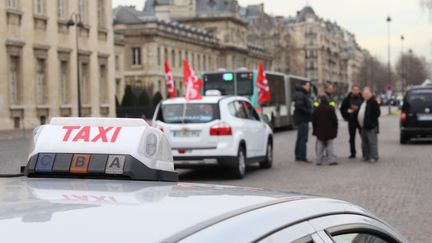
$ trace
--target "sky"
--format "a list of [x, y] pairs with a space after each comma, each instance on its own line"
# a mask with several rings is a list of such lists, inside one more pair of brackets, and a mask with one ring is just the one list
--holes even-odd
[[[391, 42], [390, 40], [391, 52], [391, 59], [393, 63], [400, 54], [402, 49], [406, 51], [411, 48], [416, 54], [424, 56], [429, 60], [432, 60], [432, 13], [430, 14], [421, 8], [420, 4], [420, 0], [239, 0], [239, 4], [243, 6], [254, 4], [264, 3], [266, 12], [273, 15], [290, 16], [295, 16], [297, 11], [301, 10], [307, 3], [314, 9], [317, 15], [325, 19], [337, 22], [340, 26], [355, 34], [357, 41], [362, 47], [367, 49], [374, 55], [383, 61], [387, 61], [387, 50], [388, 46], [387, 33], [388, 25], [386, 21], [387, 15], [393, 19], [390, 24]], [[142, 9], [144, 4], [145, 0], [113, 0], [113, 6], [122, 5], [135, 5], [138, 9]], [[401, 35], [404, 35], [405, 39], [402, 46]]]

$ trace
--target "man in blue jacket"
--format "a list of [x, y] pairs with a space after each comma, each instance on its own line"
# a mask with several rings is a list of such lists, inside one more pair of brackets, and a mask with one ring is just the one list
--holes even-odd
[[297, 128], [297, 137], [295, 149], [295, 157], [296, 161], [300, 162], [311, 163], [307, 158], [307, 145], [309, 133], [309, 122], [311, 122], [313, 110], [313, 103], [309, 93], [310, 93], [311, 86], [310, 82], [302, 81], [300, 87], [297, 87], [296, 93], [294, 99], [295, 104], [294, 117], [294, 122]]

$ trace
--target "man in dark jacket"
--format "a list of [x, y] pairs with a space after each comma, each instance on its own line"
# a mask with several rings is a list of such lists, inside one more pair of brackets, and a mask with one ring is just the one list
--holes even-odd
[[320, 99], [320, 105], [314, 110], [313, 117], [313, 135], [317, 137], [316, 148], [316, 165], [328, 164], [331, 165], [337, 165], [336, 158], [334, 154], [334, 150], [333, 145], [334, 140], [337, 136], [338, 126], [338, 121], [336, 113], [335, 108], [330, 105], [329, 102], [330, 101], [327, 95], [322, 95]]
[[377, 162], [379, 158], [378, 151], [378, 136], [377, 136], [379, 129], [379, 116], [381, 115], [380, 106], [375, 97], [374, 97], [369, 87], [364, 88], [362, 93], [363, 95], [364, 101], [360, 107], [358, 115], [358, 121], [361, 128], [361, 132], [363, 153], [363, 160], [367, 162], [373, 163]]
[[360, 92], [360, 87], [357, 85], [353, 85], [351, 91], [343, 101], [341, 106], [340, 111], [344, 120], [348, 122], [349, 136], [350, 150], [350, 154], [349, 158], [352, 159], [356, 158], [356, 151], [355, 140], [357, 129], [361, 135], [361, 130], [357, 120], [358, 112], [360, 107], [363, 102], [363, 98]]
[[297, 137], [295, 149], [295, 157], [296, 161], [310, 163], [310, 162], [307, 158], [307, 145], [309, 133], [309, 122], [311, 121], [313, 109], [312, 101], [309, 94], [311, 88], [311, 84], [309, 82], [303, 81], [300, 87], [297, 88], [296, 93], [294, 99], [295, 104], [294, 117], [294, 122], [297, 128]]

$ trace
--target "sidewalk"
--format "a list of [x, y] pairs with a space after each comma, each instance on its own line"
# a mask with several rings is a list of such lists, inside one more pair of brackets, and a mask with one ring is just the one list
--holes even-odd
[[18, 129], [14, 130], [0, 131], [0, 141], [7, 141], [23, 139], [28, 139], [32, 136], [33, 130], [34, 129], [28, 129], [24, 130], [20, 129]]

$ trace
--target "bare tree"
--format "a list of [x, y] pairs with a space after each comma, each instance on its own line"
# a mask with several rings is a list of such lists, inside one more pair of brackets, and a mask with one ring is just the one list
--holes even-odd
[[304, 55], [304, 50], [297, 50], [295, 41], [287, 24], [285, 18], [272, 16], [262, 12], [261, 16], [256, 16], [249, 21], [249, 28], [248, 41], [263, 46], [270, 52], [273, 57], [273, 65], [272, 70], [280, 72], [298, 75], [303, 75], [304, 68], [300, 61], [297, 60], [300, 54]]
[[396, 64], [396, 72], [399, 77], [403, 80], [405, 80], [406, 85], [418, 85], [425, 81], [428, 77], [430, 73], [429, 74], [429, 70], [428, 64], [425, 58], [417, 55], [410, 50], [409, 52], [404, 54], [400, 56]]
[[[387, 65], [383, 63], [375, 57], [367, 55], [365, 58], [361, 66], [359, 71], [357, 80], [360, 80], [360, 86], [369, 86], [374, 90], [379, 93], [381, 92], [385, 92], [387, 84], [388, 84], [392, 81], [388, 79], [388, 72]], [[390, 76], [394, 77], [393, 71]]]

